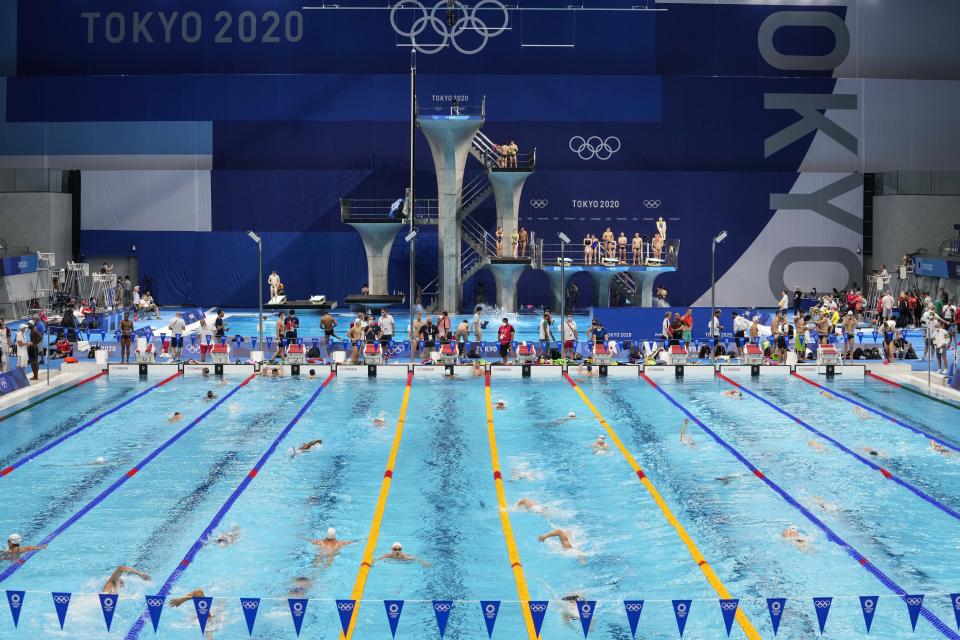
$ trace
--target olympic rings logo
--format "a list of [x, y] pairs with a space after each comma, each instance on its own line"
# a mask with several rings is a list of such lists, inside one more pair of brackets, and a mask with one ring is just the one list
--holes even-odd
[[529, 607], [532, 612], [540, 613], [545, 611], [547, 607], [543, 604], [529, 603]]
[[[393, 29], [398, 35], [409, 38], [413, 48], [420, 53], [431, 55], [439, 52], [450, 44], [463, 55], [472, 55], [481, 51], [486, 45], [489, 39], [500, 35], [509, 28], [509, 14], [507, 8], [498, 0], [481, 0], [470, 9], [458, 0], [454, 2], [454, 14], [459, 16], [452, 26], [448, 27], [447, 21], [437, 16], [438, 10], [450, 11], [448, 0], [440, 0], [429, 10], [418, 0], [400, 0], [392, 6], [390, 14], [390, 23]], [[492, 10], [502, 12], [502, 23], [494, 28], [489, 27], [477, 14], [484, 5], [490, 5]], [[413, 22], [408, 32], [397, 23], [397, 11], [401, 9], [411, 9], [420, 14]], [[482, 39], [479, 45], [472, 49], [466, 48], [458, 42], [458, 37], [469, 31], [478, 34]], [[418, 43], [417, 39], [428, 27], [443, 40], [436, 43]]]
[[604, 161], [608, 160], [621, 149], [621, 140], [615, 136], [610, 136], [605, 139], [598, 136], [591, 136], [587, 138], [580, 136], [575, 136], [570, 139], [568, 145], [571, 151], [578, 155], [581, 160], [587, 161], [593, 159]]
[[68, 604], [70, 600], [70, 595], [61, 595], [59, 596], [53, 596], [53, 599], [56, 604]]
[[532, 208], [537, 209], [543, 209], [549, 205], [549, 200], [545, 199], [531, 199], [529, 203]]
[[435, 611], [440, 612], [446, 612], [451, 610], [452, 606], [451, 604], [443, 603], [434, 603]]
[[659, 208], [663, 202], [661, 200], [643, 200], [642, 205], [647, 208]]
[[826, 608], [830, 607], [831, 603], [831, 601], [827, 600], [815, 600], [815, 606], [818, 608]]
[[146, 600], [149, 607], [162, 607], [163, 603], [163, 600], [158, 598], [150, 598]]
[[907, 598], [906, 601], [908, 605], [917, 606], [921, 605], [922, 601], [922, 598]]
[[728, 602], [725, 602], [721, 604], [722, 609], [729, 611], [736, 610], [738, 605], [736, 604], [738, 603]]
[[636, 604], [629, 604], [625, 605], [626, 610], [630, 612], [638, 612], [642, 610], [642, 605]]
[[251, 601], [243, 601], [242, 605], [244, 609], [253, 610], [257, 609], [260, 603], [256, 601]]
[[352, 611], [354, 607], [354, 603], [338, 603], [338, 609], [341, 611]]

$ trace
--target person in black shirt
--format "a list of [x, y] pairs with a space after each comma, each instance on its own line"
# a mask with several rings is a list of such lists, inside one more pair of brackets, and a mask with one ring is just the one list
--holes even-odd
[[420, 328], [420, 337], [423, 342], [424, 347], [428, 352], [435, 348], [437, 338], [439, 334], [439, 330], [436, 325], [433, 325], [432, 318], [428, 317], [425, 324]]
[[794, 292], [793, 300], [793, 304], [795, 315], [800, 315], [802, 310], [802, 293], [798, 286]]
[[221, 310], [219, 310], [216, 317], [214, 325], [215, 329], [215, 337], [218, 338], [225, 337], [225, 332], [226, 328], [224, 322], [224, 312]]

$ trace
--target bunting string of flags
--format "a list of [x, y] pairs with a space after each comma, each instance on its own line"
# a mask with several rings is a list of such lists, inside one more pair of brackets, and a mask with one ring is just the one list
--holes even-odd
[[[493, 637], [496, 622], [503, 604], [519, 605], [527, 608], [538, 637], [551, 604], [548, 600], [396, 600], [382, 600], [391, 635], [395, 637], [405, 604], [429, 604], [433, 611], [440, 637], [444, 637], [452, 615], [474, 615], [478, 604], [489, 638]], [[611, 600], [577, 600], [576, 608], [585, 639], [589, 634], [597, 609], [602, 606], [625, 612], [632, 638], [637, 637], [642, 611], [651, 603], [670, 603], [681, 639], [696, 602], [717, 602], [727, 637], [731, 634], [732, 626], [741, 603], [741, 599], [721, 599], [691, 598], [687, 599]], [[98, 597], [106, 630], [110, 631], [119, 600], [144, 600], [153, 628], [157, 633], [167, 597], [163, 595], [121, 596], [114, 594], [79, 592], [48, 592], [17, 590], [6, 590], [6, 598], [13, 622], [17, 628], [28, 594], [50, 594], [61, 630], [65, 627], [70, 604], [78, 597]], [[825, 631], [830, 611], [836, 600], [857, 600], [864, 620], [866, 632], [870, 633], [880, 595], [855, 596], [833, 596], [750, 599], [764, 601], [770, 618], [774, 636], [778, 634], [788, 601], [796, 611], [812, 605], [821, 636]], [[240, 597], [239, 601], [248, 632], [252, 636], [259, 611], [265, 601], [286, 602], [296, 634], [300, 636], [309, 603], [313, 600], [315, 608], [321, 603], [334, 605], [344, 635], [348, 632], [357, 607], [357, 600], [341, 599], [277, 598]], [[960, 631], [960, 593], [937, 593], [933, 594], [907, 594], [888, 596], [884, 599], [900, 599], [905, 603], [911, 628], [915, 629], [926, 600], [948, 598]], [[214, 602], [238, 600], [233, 596], [204, 597], [192, 597], [195, 614], [201, 633], [205, 632]], [[716, 615], [700, 612], [704, 607], [697, 607], [699, 615]]]

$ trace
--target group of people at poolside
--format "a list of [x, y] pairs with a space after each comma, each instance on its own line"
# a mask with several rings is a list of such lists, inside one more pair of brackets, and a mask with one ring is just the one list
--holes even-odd
[[[583, 239], [583, 265], [600, 265], [607, 264], [641, 266], [653, 264], [657, 265], [663, 263], [663, 251], [666, 241], [667, 222], [661, 216], [656, 222], [656, 232], [649, 240], [636, 231], [630, 239], [623, 230], [617, 235], [608, 226], [599, 238], [594, 234], [587, 233]], [[628, 263], [628, 247], [629, 246], [630, 260]]]

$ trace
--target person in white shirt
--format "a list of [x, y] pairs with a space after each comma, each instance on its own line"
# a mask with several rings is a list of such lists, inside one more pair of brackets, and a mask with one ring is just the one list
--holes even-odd
[[541, 343], [547, 343], [548, 345], [554, 341], [554, 338], [552, 334], [552, 318], [550, 313], [545, 311], [542, 319], [539, 325], [539, 339]]
[[671, 313], [667, 311], [662, 322], [662, 329], [661, 334], [664, 340], [669, 340], [671, 337]]
[[931, 335], [932, 342], [935, 349], [936, 366], [938, 367], [937, 373], [946, 374], [948, 367], [947, 348], [950, 342], [949, 336], [947, 331], [939, 321], [935, 320], [930, 324], [934, 325]]
[[785, 317], [787, 309], [789, 305], [789, 298], [786, 290], [781, 290], [781, 297], [778, 303], [778, 307], [781, 314]]
[[742, 348], [747, 338], [747, 332], [749, 331], [751, 323], [747, 317], [734, 312], [733, 325], [733, 329], [736, 345], [738, 350]]
[[386, 354], [394, 335], [395, 327], [395, 320], [385, 307], [381, 311], [381, 315], [379, 321], [381, 331], [381, 335], [380, 339], [382, 347], [383, 353]]
[[199, 346], [201, 358], [200, 362], [205, 362], [206, 353], [211, 350], [213, 342], [214, 336], [213, 330], [207, 323], [205, 318], [201, 318], [195, 333], [197, 342]]
[[181, 312], [177, 311], [174, 318], [168, 325], [168, 329], [171, 333], [170, 346], [174, 360], [179, 361], [181, 356], [183, 341], [183, 336], [186, 326], [181, 316]]
[[280, 282], [280, 278], [276, 271], [272, 271], [268, 277], [267, 282], [269, 287], [270, 295], [271, 299], [276, 298]]
[[895, 303], [894, 297], [888, 289], [883, 296], [881, 301], [882, 307], [882, 316], [883, 320], [888, 320], [892, 318], [893, 310]]
[[720, 320], [721, 310], [717, 309], [708, 324], [708, 335], [713, 338], [719, 338], [722, 327], [723, 328], [720, 324]]
[[475, 313], [472, 322], [472, 327], [474, 339], [475, 342], [482, 342], [482, 329], [481, 312], [482, 308], [478, 305], [475, 309]]
[[578, 330], [573, 318], [572, 314], [568, 314], [562, 327], [561, 334], [563, 345], [563, 358], [572, 360], [574, 356], [575, 344], [578, 340]]

